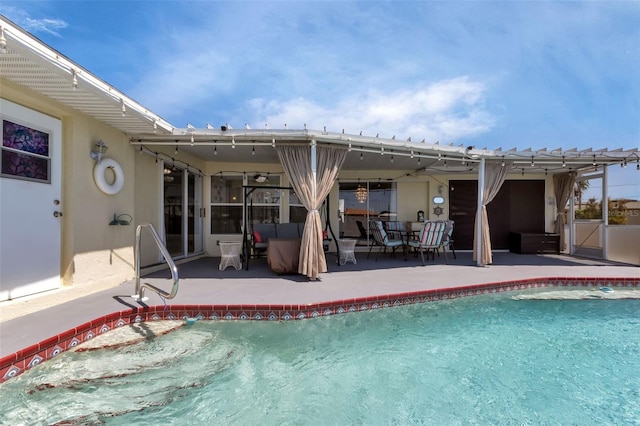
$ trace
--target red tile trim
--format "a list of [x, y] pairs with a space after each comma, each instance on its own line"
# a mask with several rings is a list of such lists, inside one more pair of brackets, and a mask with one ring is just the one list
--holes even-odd
[[389, 307], [406, 305], [524, 289], [554, 287], [615, 287], [636, 288], [640, 287], [640, 278], [597, 278], [547, 277], [436, 289], [331, 301], [321, 303], [302, 305], [263, 304], [233, 305], [169, 305], [135, 308], [112, 313], [92, 320], [0, 359], [0, 383], [1, 383], [54, 356], [98, 335], [122, 326], [137, 322], [167, 320], [184, 320], [191, 318], [214, 320], [250, 320], [283, 321], [296, 320]]

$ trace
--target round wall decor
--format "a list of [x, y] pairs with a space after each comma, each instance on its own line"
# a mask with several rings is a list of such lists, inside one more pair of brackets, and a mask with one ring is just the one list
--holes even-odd
[[[115, 195], [123, 188], [124, 182], [124, 173], [122, 168], [117, 161], [111, 158], [103, 158], [101, 162], [96, 164], [94, 168], [94, 180], [98, 188], [107, 195]], [[115, 178], [114, 179], [113, 183], [108, 183], [105, 176], [106, 169], [112, 169]]]

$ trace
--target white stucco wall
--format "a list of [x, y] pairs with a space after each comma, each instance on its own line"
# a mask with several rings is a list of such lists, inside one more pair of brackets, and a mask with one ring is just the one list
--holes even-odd
[[[131, 278], [133, 274], [133, 258], [132, 247], [134, 227], [108, 227], [114, 213], [133, 213], [134, 185], [135, 180], [133, 150], [128, 143], [128, 138], [117, 130], [43, 96], [2, 79], [2, 97], [11, 101], [62, 120], [62, 192], [61, 209], [64, 214], [62, 221], [61, 273], [64, 285], [100, 285], [117, 284]], [[110, 147], [106, 156], [116, 159], [124, 169], [125, 185], [121, 192], [112, 196], [102, 193], [93, 182], [93, 169], [95, 162], [89, 156], [90, 148], [101, 138]]]
[[606, 255], [609, 260], [637, 265], [640, 265], [640, 225], [611, 225], [607, 227], [607, 251]]

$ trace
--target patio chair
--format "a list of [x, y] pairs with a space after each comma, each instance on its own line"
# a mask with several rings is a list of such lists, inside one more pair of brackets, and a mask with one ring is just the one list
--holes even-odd
[[376, 262], [381, 250], [384, 254], [389, 247], [392, 251], [391, 255], [394, 256], [397, 249], [402, 248], [406, 255], [406, 248], [404, 240], [401, 237], [393, 239], [385, 229], [381, 221], [376, 220], [369, 222], [369, 227], [372, 233], [373, 238], [371, 242], [369, 252], [367, 256], [368, 259], [374, 246], [379, 246], [380, 248], [376, 256]]
[[405, 227], [403, 222], [399, 221], [387, 221], [383, 223], [385, 229], [389, 235], [390, 239], [403, 239], [403, 235], [406, 235]]
[[447, 248], [453, 253], [454, 259], [457, 259], [455, 252], [454, 245], [454, 241], [452, 235], [454, 228], [455, 222], [452, 220], [445, 220], [445, 227], [443, 241], [442, 245], [443, 249]]
[[269, 238], [277, 238], [276, 223], [257, 223], [252, 225], [251, 242], [252, 253], [253, 257], [257, 257], [262, 254], [266, 254]]
[[356, 224], [360, 233], [360, 239], [361, 239], [366, 241], [368, 237], [366, 229], [365, 229], [363, 224], [362, 221], [358, 220], [356, 220]]
[[408, 240], [408, 246], [420, 252], [423, 265], [425, 265], [424, 253], [426, 252], [428, 257], [429, 253], [431, 253], [433, 258], [436, 251], [438, 251], [442, 246], [445, 259], [445, 263], [448, 263], [446, 248], [443, 244], [444, 233], [446, 225], [444, 221], [426, 221], [419, 235], [417, 240]]

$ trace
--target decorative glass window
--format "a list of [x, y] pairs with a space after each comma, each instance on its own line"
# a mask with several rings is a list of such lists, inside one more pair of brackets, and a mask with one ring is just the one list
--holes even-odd
[[2, 135], [1, 161], [0, 176], [41, 182], [50, 183], [50, 168], [51, 162], [49, 146], [49, 134], [42, 131], [3, 119], [2, 122]]

